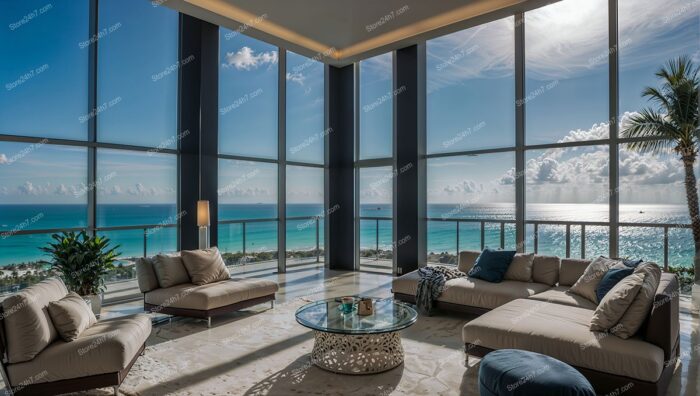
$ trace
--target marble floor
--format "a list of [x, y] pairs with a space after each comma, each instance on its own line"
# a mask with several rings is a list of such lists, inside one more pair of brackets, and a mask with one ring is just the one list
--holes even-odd
[[[465, 368], [461, 331], [462, 325], [473, 317], [467, 315], [443, 314], [419, 318], [416, 324], [402, 332], [403, 344], [406, 355], [404, 364], [385, 373], [366, 376], [352, 376], [333, 374], [309, 364], [309, 356], [313, 343], [312, 331], [297, 324], [294, 318], [295, 310], [307, 302], [323, 298], [352, 294], [359, 294], [386, 297], [390, 295], [391, 276], [374, 273], [327, 271], [317, 264], [291, 268], [287, 274], [274, 274], [270, 270], [250, 271], [245, 275], [273, 279], [281, 286], [275, 309], [263, 305], [215, 319], [210, 330], [203, 321], [188, 319], [165, 320], [154, 326], [145, 355], [138, 360], [121, 388], [123, 395], [446, 395], [477, 395], [476, 377], [478, 365]], [[668, 395], [700, 395], [700, 335], [698, 331], [698, 318], [690, 316], [687, 311], [688, 301], [684, 299], [681, 317], [682, 355]], [[106, 307], [104, 316], [122, 315], [141, 311], [140, 301]], [[110, 390], [105, 389], [84, 393], [94, 395], [108, 395]]]

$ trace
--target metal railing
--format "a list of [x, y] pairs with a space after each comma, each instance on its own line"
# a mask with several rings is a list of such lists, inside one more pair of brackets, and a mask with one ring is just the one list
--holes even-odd
[[380, 221], [392, 221], [392, 218], [388, 217], [366, 216], [359, 216], [360, 225], [362, 220], [375, 221], [375, 256], [374, 260], [377, 261], [380, 259], [379, 254], [380, 250], [379, 239], [380, 241], [379, 234], [379, 225]]
[[[571, 258], [571, 253], [572, 227], [580, 227], [580, 258], [586, 258], [586, 227], [610, 227], [609, 222], [567, 221], [526, 220], [524, 224], [533, 226], [532, 240], [534, 253], [538, 253], [539, 249], [539, 242], [540, 226], [544, 225], [561, 226], [565, 226], [565, 258]], [[480, 225], [480, 246], [482, 250], [486, 247], [485, 233], [487, 224], [496, 224], [500, 226], [500, 247], [502, 250], [505, 246], [505, 228], [506, 224], [516, 224], [516, 220], [500, 220], [476, 218], [472, 219], [462, 218], [427, 218], [426, 221], [445, 222], [454, 222], [456, 234], [456, 251], [458, 256], [460, 251], [460, 223], [476, 223]], [[663, 229], [663, 265], [666, 271], [669, 267], [669, 231], [672, 229], [688, 229], [692, 226], [688, 224], [660, 223], [649, 223], [619, 222], [619, 228], [629, 227], [648, 228], [658, 228]]]
[[[262, 223], [279, 222], [279, 218], [262, 218], [260, 219], [247, 219], [225, 220], [219, 220], [219, 225], [241, 224], [242, 230], [242, 264], [245, 265], [247, 260], [246, 261], [247, 248], [246, 250], [247, 240], [247, 224], [254, 223]], [[318, 216], [299, 216], [295, 217], [286, 217], [286, 221], [293, 221], [312, 220], [315, 224], [315, 242], [316, 262], [320, 263], [320, 221], [322, 217]]]

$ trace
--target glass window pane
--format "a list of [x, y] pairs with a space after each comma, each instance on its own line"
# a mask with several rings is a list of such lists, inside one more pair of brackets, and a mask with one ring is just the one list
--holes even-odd
[[608, 175], [609, 157], [607, 146], [583, 146], [563, 149], [533, 150], [526, 152], [526, 215], [528, 220], [592, 221], [608, 221], [609, 217], [608, 199], [609, 193]]
[[644, 87], [660, 85], [654, 73], [668, 61], [682, 55], [693, 56], [697, 64], [700, 59], [700, 8], [696, 2], [685, 0], [619, 0], [619, 30], [620, 50], [619, 54], [620, 72], [620, 110], [622, 115], [628, 112], [635, 112], [650, 105], [646, 98], [640, 96]]
[[[20, 143], [0, 142], [0, 230], [13, 232], [22, 230], [83, 227], [87, 226], [87, 148], [60, 146], [39, 143], [30, 144]], [[7, 250], [0, 250], [0, 256], [4, 256]], [[23, 255], [17, 255], [15, 259], [20, 259]]]
[[302, 261], [306, 262], [310, 260], [315, 261], [323, 249], [323, 229], [325, 215], [324, 208], [324, 169], [298, 166], [287, 166], [286, 198], [287, 202], [286, 211], [288, 217], [304, 217], [304, 219], [296, 220], [287, 220], [286, 244], [287, 248], [287, 257], [293, 259], [290, 263]]
[[360, 216], [365, 217], [383, 217], [390, 218], [393, 216], [392, 211], [393, 180], [394, 174], [391, 167], [374, 167], [372, 168], [361, 168], [359, 177], [360, 199]]
[[324, 160], [324, 143], [325, 139], [324, 126], [324, 64], [291, 52], [287, 52], [286, 92], [287, 96], [286, 106], [287, 160], [292, 161], [323, 164]]
[[106, 149], [97, 149], [97, 227], [109, 227], [113, 226], [173, 224], [178, 222], [177, 203], [177, 160], [176, 155]]
[[178, 13], [166, 7], [154, 7], [149, 1], [131, 0], [101, 0], [99, 4], [98, 103], [97, 116], [99, 140], [105, 142], [164, 148], [176, 148], [177, 120], [178, 68], [183, 67], [193, 58], [183, 53], [184, 59], [178, 61]]
[[539, 144], [563, 141], [604, 139], [609, 136], [608, 125], [609, 114], [608, 57], [608, 0], [564, 0], [529, 12], [525, 15], [526, 96], [523, 100], [526, 106], [526, 139], [528, 144]]
[[427, 41], [427, 131], [428, 153], [450, 152], [489, 148], [515, 146], [514, 18], [510, 17]]
[[81, 140], [87, 140], [87, 124], [84, 120], [88, 112], [88, 46], [89, 42], [88, 11], [89, 1], [69, 1], [51, 2], [44, 0], [2, 1], [0, 16], [0, 46], [3, 50], [3, 65], [0, 69], [0, 81], [4, 85], [0, 91], [0, 133]]
[[31, 235], [5, 235], [0, 238], [0, 266], [4, 272], [0, 279], [0, 295], [4, 295], [7, 293], [13, 293], [23, 288], [27, 287], [51, 276], [55, 276], [54, 272], [50, 272], [48, 266], [38, 262], [49, 259], [39, 248], [44, 246], [48, 243], [52, 242], [51, 234], [33, 234]]
[[219, 202], [219, 220], [258, 219], [266, 219], [277, 218], [278, 214], [277, 203], [277, 164], [219, 159], [219, 186], [218, 190]]
[[[645, 223], [662, 223], [685, 224], [691, 223], [688, 209], [684, 182], [685, 174], [682, 162], [676, 154], [649, 154], [631, 150], [624, 143], [620, 149], [620, 221], [624, 222]], [[696, 166], [696, 177], [700, 175]]]
[[392, 157], [393, 153], [393, 97], [405, 88], [398, 87], [395, 91], [393, 88], [392, 73], [393, 53], [387, 53], [360, 62], [360, 106], [359, 113], [360, 123], [359, 132], [360, 146], [359, 159]]
[[428, 253], [428, 262], [432, 263], [453, 264], [457, 264], [456, 257], [456, 223], [440, 221], [428, 221], [427, 225]]
[[278, 130], [278, 51], [276, 47], [240, 34], [234, 34], [228, 29], [220, 28], [219, 104], [219, 152], [227, 154], [269, 158], [277, 158]]

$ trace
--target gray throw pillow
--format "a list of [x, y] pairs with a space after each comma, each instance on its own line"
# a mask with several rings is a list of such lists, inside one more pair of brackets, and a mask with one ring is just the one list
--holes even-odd
[[660, 283], [661, 273], [661, 269], [655, 263], [643, 263], [635, 268], [634, 274], [644, 274], [645, 276], [640, 290], [633, 301], [620, 320], [618, 324], [611, 329], [612, 333], [621, 338], [626, 339], [634, 335], [641, 327], [648, 315], [652, 307], [655, 295]]
[[624, 278], [611, 289], [603, 298], [595, 311], [590, 324], [590, 330], [599, 332], [606, 331], [612, 328], [617, 324], [631, 304], [641, 288], [646, 275], [639, 273], [628, 276]]
[[154, 258], [153, 267], [159, 284], [161, 288], [166, 288], [185, 283], [190, 283], [190, 279], [181, 257], [178, 255], [165, 255], [159, 254]]
[[87, 304], [84, 299], [74, 292], [70, 292], [67, 296], [58, 301], [50, 302], [48, 306], [48, 310], [53, 324], [59, 334], [64, 341], [69, 342], [76, 340], [83, 331], [95, 324], [97, 320], [92, 310]]
[[620, 261], [615, 260], [601, 256], [594, 260], [586, 269], [583, 274], [571, 288], [566, 292], [579, 295], [597, 304], [599, 302], [596, 294], [596, 290], [600, 282], [609, 269], [618, 264], [624, 266]]
[[143, 257], [137, 259], [135, 263], [135, 267], [138, 285], [141, 292], [146, 293], [152, 290], [159, 288], [158, 278], [156, 276], [154, 269], [154, 264], [155, 258]]
[[528, 282], [532, 282], [532, 271], [535, 254], [533, 253], [528, 254], [518, 253], [514, 257], [504, 276], [504, 279], [517, 281]]
[[199, 285], [230, 279], [230, 274], [217, 247], [204, 250], [181, 251], [182, 260], [191, 280], [192, 284]]

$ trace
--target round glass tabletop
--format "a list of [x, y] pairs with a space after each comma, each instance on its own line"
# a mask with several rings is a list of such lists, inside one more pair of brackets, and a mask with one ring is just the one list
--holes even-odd
[[303, 306], [297, 310], [295, 315], [297, 322], [306, 327], [319, 331], [333, 333], [353, 335], [374, 334], [399, 331], [412, 325], [417, 319], [417, 312], [411, 307], [403, 303], [397, 302], [392, 299], [374, 299], [374, 311], [372, 315], [362, 316], [358, 315], [356, 305], [352, 313], [343, 313], [340, 308], [341, 304], [338, 297], [309, 303]]

